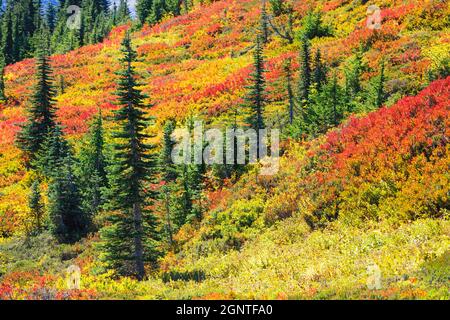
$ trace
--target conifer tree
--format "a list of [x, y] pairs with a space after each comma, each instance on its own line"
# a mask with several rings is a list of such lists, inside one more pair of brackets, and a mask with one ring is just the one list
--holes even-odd
[[362, 56], [362, 52], [363, 51], [359, 50], [351, 61], [346, 71], [346, 93], [349, 99], [351, 99], [361, 92], [361, 76], [363, 69]]
[[163, 17], [165, 10], [165, 1], [163, 0], [153, 0], [152, 5], [151, 11], [149, 17], [148, 16], [148, 21], [152, 24], [158, 23]]
[[117, 93], [119, 109], [115, 114], [115, 122], [119, 126], [114, 135], [116, 142], [114, 146], [114, 163], [110, 168], [109, 176], [110, 194], [108, 207], [116, 212], [109, 217], [110, 225], [102, 230], [104, 257], [111, 267], [121, 274], [135, 275], [138, 280], [143, 280], [145, 276], [144, 263], [155, 265], [159, 254], [158, 245], [157, 221], [155, 215], [148, 209], [156, 197], [156, 193], [145, 184], [155, 182], [155, 174], [156, 160], [153, 152], [154, 146], [144, 143], [149, 136], [143, 132], [148, 126], [150, 119], [145, 115], [146, 107], [143, 102], [144, 97], [137, 88], [133, 63], [138, 55], [132, 47], [129, 33], [127, 33], [122, 43], [121, 51], [124, 56], [120, 59], [123, 69], [119, 73], [118, 89]]
[[106, 166], [106, 161], [104, 153], [105, 145], [103, 127], [103, 120], [100, 112], [93, 120], [89, 131], [77, 157], [78, 163], [76, 173], [80, 186], [80, 190], [82, 197], [83, 210], [92, 217], [96, 215], [104, 202], [102, 196], [102, 190], [107, 187]]
[[[89, 220], [85, 213], [82, 211], [80, 194], [75, 179], [73, 172], [73, 162], [71, 156], [66, 156], [60, 159], [58, 165], [53, 168], [52, 177], [49, 184], [49, 194], [48, 192], [49, 206], [50, 230], [60, 243], [73, 243], [79, 240], [87, 234], [90, 225]], [[62, 139], [60, 137], [54, 139]]]
[[24, 153], [27, 166], [31, 164], [35, 160], [36, 156], [48, 134], [52, 131], [55, 126], [55, 113], [54, 98], [55, 92], [53, 88], [52, 70], [50, 66], [48, 57], [46, 56], [45, 51], [41, 51], [37, 59], [37, 67], [36, 74], [37, 82], [35, 86], [30, 109], [28, 111], [28, 119], [18, 136], [17, 142], [20, 148]]
[[56, 18], [56, 10], [55, 6], [51, 3], [49, 3], [47, 8], [46, 15], [46, 22], [49, 29], [50, 33], [54, 33], [53, 32], [55, 28]]
[[15, 50], [16, 46], [14, 42], [14, 34], [12, 15], [10, 8], [4, 16], [4, 31], [2, 35], [3, 37], [2, 47], [2, 51], [4, 56], [5, 64], [7, 65], [12, 63], [16, 61], [16, 56], [17, 52]]
[[6, 100], [5, 90], [4, 75], [4, 67], [5, 69], [4, 59], [1, 59], [0, 57], [0, 101], [2, 101]]
[[31, 215], [34, 221], [33, 222], [35, 226], [37, 232], [40, 232], [42, 229], [42, 221], [44, 213], [44, 206], [42, 202], [41, 192], [39, 182], [38, 180], [34, 181], [31, 187], [31, 192], [29, 196], [28, 203], [29, 208], [31, 213]]
[[172, 159], [172, 151], [175, 144], [172, 138], [172, 135], [175, 129], [175, 122], [169, 119], [164, 126], [163, 144], [159, 162], [162, 175], [162, 181], [165, 183], [161, 189], [161, 196], [164, 206], [166, 221], [165, 225], [170, 247], [173, 243], [173, 224], [171, 200], [172, 196], [176, 188], [175, 183], [177, 176], [177, 171]]
[[301, 66], [299, 84], [299, 99], [302, 106], [308, 103], [311, 80], [310, 44], [309, 40], [305, 37], [302, 38], [300, 57], [300, 64]]
[[331, 103], [333, 112], [333, 126], [337, 126], [340, 120], [341, 115], [339, 113], [339, 105], [338, 107], [339, 101], [339, 85], [338, 85], [336, 72], [334, 72], [333, 77], [331, 83], [330, 90], [329, 99]]
[[284, 5], [284, 0], [269, 0], [271, 6], [271, 10], [273, 13], [275, 17], [279, 16], [283, 13], [285, 4]]
[[262, 0], [262, 4], [260, 20], [260, 32], [262, 41], [265, 45], [268, 42], [269, 34], [268, 18], [266, 4], [266, 0]]
[[320, 90], [323, 84], [325, 83], [326, 79], [326, 73], [327, 73], [325, 64], [322, 62], [322, 58], [320, 49], [317, 49], [314, 60], [314, 71], [313, 75], [314, 81], [318, 90]]
[[384, 59], [381, 63], [379, 76], [376, 78], [375, 83], [373, 87], [373, 91], [375, 91], [371, 94], [375, 97], [371, 98], [375, 101], [373, 103], [376, 108], [378, 108], [382, 106], [384, 102], [384, 98], [385, 94], [384, 90], [385, 76], [385, 66]]
[[289, 105], [289, 122], [292, 126], [294, 120], [294, 116], [295, 100], [292, 83], [292, 78], [291, 61], [292, 60], [288, 59], [284, 67], [286, 75], [287, 89]]
[[261, 139], [259, 130], [264, 129], [264, 123], [263, 114], [266, 101], [265, 92], [264, 62], [262, 42], [262, 37], [258, 34], [256, 42], [256, 46], [254, 54], [253, 71], [250, 76], [250, 85], [246, 87], [248, 91], [248, 93], [245, 98], [245, 106], [251, 110], [247, 121], [251, 129], [256, 130], [257, 136], [257, 158], [260, 159], [260, 147]]
[[117, 9], [117, 12], [116, 23], [119, 24], [127, 23], [130, 19], [131, 15], [130, 10], [128, 6], [127, 0], [120, 0], [119, 5]]
[[141, 24], [142, 24], [146, 23], [148, 18], [150, 15], [152, 8], [153, 4], [153, 0], [137, 0], [136, 7], [136, 9], [137, 15]]

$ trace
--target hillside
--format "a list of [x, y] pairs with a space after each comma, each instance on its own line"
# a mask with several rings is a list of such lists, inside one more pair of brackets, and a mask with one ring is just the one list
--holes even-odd
[[[6, 102], [0, 102], [0, 298], [42, 298], [43, 289], [55, 290], [53, 298], [206, 298], [279, 298], [406, 298], [448, 299], [450, 232], [449, 171], [450, 77], [438, 78], [448, 70], [450, 46], [449, 25], [450, 5], [444, 1], [374, 1], [381, 8], [382, 28], [374, 31], [366, 27], [366, 6], [357, 1], [312, 1], [293, 1], [295, 35], [303, 29], [308, 8], [322, 12], [322, 22], [331, 32], [311, 39], [312, 53], [320, 48], [324, 61], [337, 76], [337, 80], [344, 88], [347, 68], [363, 49], [362, 87], [369, 92], [383, 62], [386, 66], [385, 105], [377, 110], [357, 101], [337, 128], [329, 128], [307, 137], [284, 137], [280, 171], [275, 176], [255, 179], [258, 168], [252, 166], [237, 180], [220, 181], [207, 175], [206, 209], [202, 218], [184, 226], [175, 236], [176, 248], [167, 252], [147, 281], [140, 283], [130, 278], [116, 278], [98, 259], [98, 233], [74, 245], [59, 245], [46, 233], [21, 244], [28, 230], [30, 217], [27, 202], [32, 176], [24, 167], [14, 139], [25, 117], [34, 82], [34, 60], [30, 59], [5, 67]], [[143, 93], [149, 95], [146, 101], [155, 105], [150, 112], [158, 120], [154, 132], [160, 141], [162, 124], [171, 117], [183, 125], [189, 117], [204, 119], [208, 127], [225, 127], [232, 123], [235, 110], [242, 105], [252, 68], [255, 31], [260, 23], [260, 0], [222, 0], [196, 6], [190, 13], [173, 18], [167, 16], [161, 23], [133, 31], [132, 39], [139, 55], [136, 68]], [[101, 109], [107, 117], [114, 108], [120, 42], [130, 25], [116, 27], [104, 42], [50, 58], [58, 93], [56, 98], [57, 114], [73, 148], [78, 150], [91, 118]], [[268, 102], [264, 118], [269, 127], [284, 127], [287, 122], [286, 111], [289, 101], [286, 87], [285, 62], [292, 59], [293, 78], [299, 78], [301, 41], [296, 35], [291, 44], [273, 32], [264, 50]], [[83, 289], [69, 294], [64, 288], [64, 270], [72, 262], [82, 267]], [[375, 264], [382, 270], [383, 290], [367, 290], [367, 268]], [[281, 15], [274, 21], [282, 26], [286, 24], [286, 16]]]

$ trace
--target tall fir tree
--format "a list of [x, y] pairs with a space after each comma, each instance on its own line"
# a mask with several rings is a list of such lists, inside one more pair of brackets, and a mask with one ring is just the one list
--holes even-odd
[[300, 68], [299, 91], [299, 101], [301, 106], [304, 107], [308, 103], [311, 83], [311, 60], [310, 43], [309, 38], [303, 37], [301, 41], [300, 62], [301, 70]]
[[155, 182], [155, 175], [156, 161], [154, 153], [154, 146], [144, 143], [150, 137], [144, 132], [148, 127], [150, 119], [146, 115], [146, 106], [143, 102], [144, 97], [137, 88], [138, 84], [135, 79], [135, 70], [133, 63], [138, 55], [132, 47], [130, 36], [128, 31], [122, 43], [121, 51], [124, 56], [120, 59], [123, 69], [119, 73], [118, 89], [117, 93], [119, 109], [115, 114], [115, 119], [118, 129], [114, 135], [116, 142], [114, 146], [114, 165], [110, 167], [109, 178], [110, 192], [112, 196], [109, 198], [108, 207], [116, 212], [109, 217], [110, 225], [101, 230], [103, 240], [104, 258], [119, 274], [135, 275], [139, 281], [145, 278], [145, 264], [149, 263], [154, 266], [159, 255], [159, 235], [157, 231], [157, 219], [149, 208], [158, 194], [147, 185]]
[[[49, 206], [50, 230], [60, 243], [73, 243], [78, 241], [88, 233], [90, 222], [88, 217], [83, 211], [81, 205], [81, 198], [73, 171], [73, 161], [71, 155], [67, 155], [60, 159], [57, 166], [53, 167], [52, 179], [50, 179], [48, 192]], [[64, 139], [60, 136], [53, 139]], [[57, 130], [54, 135], [59, 135]]]
[[123, 24], [128, 22], [131, 18], [131, 13], [128, 4], [127, 0], [120, 0], [119, 5], [117, 9], [116, 18], [116, 23], [119, 24]]
[[172, 120], [168, 120], [164, 126], [164, 130], [163, 143], [159, 161], [160, 170], [162, 175], [161, 179], [164, 184], [161, 189], [161, 193], [160, 198], [164, 205], [165, 223], [165, 229], [167, 234], [169, 245], [173, 246], [173, 236], [174, 230], [173, 219], [172, 198], [176, 187], [175, 183], [178, 175], [177, 173], [177, 169], [172, 159], [172, 153], [175, 143], [172, 138], [175, 128], [175, 122]]
[[267, 10], [266, 0], [262, 0], [261, 9], [260, 24], [259, 28], [261, 29], [259, 31], [261, 35], [261, 39], [264, 44], [268, 43], [269, 37], [269, 26]]
[[72, 156], [70, 147], [63, 135], [61, 127], [57, 124], [48, 134], [45, 139], [40, 149], [35, 158], [36, 158], [33, 164], [33, 168], [44, 178], [48, 180], [52, 179], [60, 166], [63, 159], [68, 156]]
[[13, 21], [11, 9], [8, 6], [7, 12], [3, 15], [4, 25], [4, 30], [2, 36], [2, 50], [5, 62], [7, 65], [12, 63], [16, 61], [17, 57], [16, 58], [17, 53], [15, 49], [16, 47], [14, 40], [14, 36]]
[[326, 80], [327, 72], [325, 63], [322, 61], [322, 57], [321, 50], [317, 48], [314, 59], [314, 63], [313, 80], [316, 85], [316, 88], [320, 91], [321, 87], [325, 84]]
[[5, 89], [4, 76], [5, 70], [5, 66], [4, 59], [2, 58], [0, 58], [0, 101], [2, 101], [6, 100]]
[[136, 10], [137, 16], [141, 24], [142, 24], [146, 23], [149, 16], [150, 16], [153, 4], [153, 0], [137, 0], [136, 5]]
[[54, 100], [55, 92], [53, 88], [53, 83], [52, 72], [49, 60], [47, 56], [44, 48], [40, 53], [37, 59], [37, 63], [36, 76], [37, 80], [32, 97], [31, 107], [28, 111], [28, 120], [23, 126], [17, 137], [18, 145], [25, 155], [26, 166], [30, 166], [34, 160], [48, 134], [52, 131], [55, 126], [55, 113], [56, 109], [54, 105]]
[[46, 18], [46, 23], [51, 33], [54, 31], [56, 22], [56, 9], [54, 4], [49, 2], [46, 12], [45, 20]]
[[363, 54], [361, 49], [357, 51], [357, 52], [354, 58], [350, 61], [348, 66], [345, 71], [346, 79], [346, 94], [348, 99], [352, 99], [362, 91], [361, 82], [361, 77], [363, 69], [363, 64], [362, 60]]
[[263, 41], [261, 35], [257, 35], [256, 44], [254, 54], [253, 71], [250, 76], [250, 85], [245, 88], [249, 91], [245, 97], [245, 107], [249, 108], [249, 115], [247, 122], [250, 127], [256, 131], [257, 139], [257, 158], [260, 159], [260, 150], [262, 137], [260, 135], [260, 130], [264, 129], [264, 118], [263, 118], [266, 101], [265, 88], [266, 83], [264, 73]]
[[384, 59], [381, 63], [380, 68], [380, 73], [378, 77], [376, 77], [375, 82], [372, 89], [372, 98], [374, 107], [377, 108], [381, 107], [383, 105], [385, 97], [385, 92], [384, 88], [385, 82], [385, 64]]
[[286, 75], [287, 91], [289, 104], [288, 106], [289, 124], [293, 125], [294, 119], [295, 99], [293, 90], [292, 79], [291, 61], [289, 58], [284, 66], [285, 73]]
[[337, 80], [337, 76], [336, 72], [334, 72], [329, 91], [329, 100], [331, 104], [333, 112], [333, 125], [336, 126], [338, 125], [341, 119], [342, 115], [340, 114], [339, 107], [339, 92], [340, 90], [339, 85]]
[[76, 173], [79, 183], [82, 200], [83, 210], [92, 218], [97, 215], [104, 202], [102, 195], [103, 189], [107, 187], [106, 165], [104, 133], [103, 126], [103, 119], [100, 111], [99, 113], [92, 122], [88, 133], [81, 147], [77, 157], [77, 166]]

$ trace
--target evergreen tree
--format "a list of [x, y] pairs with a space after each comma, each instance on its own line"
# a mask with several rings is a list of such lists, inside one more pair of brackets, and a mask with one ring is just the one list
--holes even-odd
[[39, 182], [38, 180], [34, 181], [31, 187], [31, 192], [29, 196], [28, 203], [31, 215], [34, 221], [33, 222], [37, 232], [40, 232], [42, 229], [42, 223], [44, 212], [44, 206], [42, 202], [41, 193]]
[[143, 103], [144, 97], [136, 87], [135, 72], [133, 65], [137, 55], [132, 46], [129, 33], [127, 33], [122, 43], [121, 51], [124, 55], [121, 59], [123, 70], [118, 73], [120, 77], [117, 94], [120, 108], [115, 115], [115, 121], [119, 127], [114, 136], [117, 140], [115, 145], [114, 164], [110, 169], [109, 180], [111, 195], [109, 199], [108, 207], [117, 212], [108, 218], [111, 224], [102, 230], [104, 258], [119, 274], [133, 274], [140, 280], [144, 280], [145, 274], [144, 264], [148, 262], [155, 266], [159, 254], [158, 245], [157, 220], [153, 213], [148, 209], [156, 197], [156, 193], [144, 183], [154, 183], [156, 161], [153, 152], [154, 146], [146, 144], [145, 140], [150, 137], [144, 133], [149, 121], [145, 114], [146, 107]]
[[339, 111], [339, 86], [338, 84], [336, 72], [334, 72], [330, 87], [329, 94], [329, 100], [331, 103], [332, 108], [333, 112], [333, 126], [337, 126], [342, 116]]
[[152, 8], [153, 4], [153, 0], [137, 0], [136, 7], [136, 9], [137, 15], [141, 24], [143, 24], [148, 21], [147, 20], [150, 15]]
[[161, 153], [160, 158], [160, 162], [162, 177], [163, 181], [172, 182], [176, 180], [177, 176], [176, 167], [172, 160], [172, 151], [175, 145], [172, 136], [175, 130], [175, 122], [172, 120], [168, 120], [164, 126], [163, 144]]
[[106, 161], [104, 153], [105, 144], [104, 140], [103, 123], [101, 112], [94, 118], [89, 131], [77, 157], [78, 163], [76, 174], [79, 182], [82, 201], [84, 211], [92, 217], [98, 213], [100, 208], [104, 203], [102, 196], [102, 190], [107, 187], [106, 166]]
[[360, 49], [354, 58], [350, 61], [349, 65], [346, 70], [346, 93], [349, 99], [351, 99], [361, 92], [361, 77], [363, 69], [362, 55], [362, 51]]
[[2, 33], [3, 38], [2, 47], [2, 51], [4, 56], [5, 64], [10, 64], [16, 61], [16, 56], [17, 52], [15, 52], [14, 36], [13, 33], [14, 32], [13, 25], [11, 9], [10, 8], [4, 16], [4, 30]]
[[82, 210], [81, 205], [80, 195], [73, 172], [73, 165], [71, 156], [67, 156], [59, 160], [58, 167], [54, 167], [52, 177], [49, 184], [49, 194], [48, 192], [49, 206], [50, 230], [55, 237], [62, 243], [73, 243], [79, 240], [87, 234], [89, 226], [89, 220]]
[[55, 115], [54, 98], [55, 92], [52, 86], [52, 71], [49, 62], [49, 60], [44, 51], [39, 54], [37, 61], [37, 68], [36, 72], [37, 81], [32, 98], [31, 108], [28, 111], [28, 119], [18, 136], [17, 142], [20, 148], [24, 153], [27, 166], [30, 165], [36, 157], [36, 155], [47, 136], [55, 126]]
[[120, 0], [119, 7], [118, 5], [116, 16], [116, 23], [118, 24], [122, 24], [126, 23], [130, 20], [131, 16], [130, 10], [128, 6], [128, 4], [126, 0]]
[[245, 106], [251, 110], [247, 121], [249, 126], [257, 132], [257, 158], [260, 159], [260, 147], [261, 139], [259, 130], [264, 129], [264, 121], [263, 116], [266, 100], [265, 94], [264, 61], [263, 54], [262, 39], [260, 35], [257, 35], [256, 46], [254, 54], [254, 60], [253, 64], [254, 70], [250, 76], [250, 85], [246, 87], [248, 93], [245, 99]]
[[314, 82], [318, 90], [320, 90], [323, 84], [325, 83], [326, 79], [326, 72], [327, 74], [326, 65], [322, 62], [322, 58], [320, 49], [317, 49], [315, 56], [314, 63], [314, 74], [313, 72]]
[[303, 20], [303, 27], [301, 32], [302, 36], [309, 40], [310, 40], [316, 37], [320, 37], [327, 36], [331, 34], [331, 32], [328, 26], [324, 26], [322, 22], [322, 16], [321, 12], [309, 11]]
[[266, 6], [266, 0], [262, 0], [262, 4], [260, 20], [260, 28], [259, 32], [261, 33], [262, 41], [265, 45], [268, 41], [269, 35], [268, 18]]
[[49, 3], [47, 8], [46, 15], [46, 23], [50, 31], [52, 34], [55, 28], [56, 20], [56, 10], [55, 6], [51, 3]]
[[59, 94], [64, 94], [65, 92], [66, 85], [64, 76], [62, 75], [60, 75], [59, 80]]
[[172, 140], [172, 135], [175, 129], [175, 124], [173, 120], [168, 120], [164, 127], [163, 145], [159, 161], [160, 166], [160, 170], [162, 174], [162, 181], [165, 183], [161, 189], [161, 196], [164, 206], [166, 221], [166, 232], [168, 237], [169, 245], [173, 246], [173, 233], [172, 202], [172, 195], [176, 189], [175, 182], [177, 178], [177, 171], [172, 159], [172, 151], [176, 143]]
[[384, 86], [385, 80], [385, 66], [384, 59], [381, 63], [380, 69], [380, 73], [378, 77], [376, 77], [375, 82], [372, 88], [372, 103], [376, 109], [382, 106], [384, 102], [385, 96]]
[[167, 11], [171, 12], [174, 16], [177, 16], [181, 14], [181, 8], [182, 0], [166, 0]]
[[165, 12], [165, 1], [163, 0], [153, 0], [152, 5], [151, 11], [149, 17], [148, 16], [148, 21], [152, 24], [158, 23], [163, 17], [163, 16]]
[[292, 126], [294, 120], [294, 116], [295, 100], [292, 83], [292, 81], [291, 60], [289, 58], [284, 67], [286, 75], [287, 89], [289, 105], [289, 110], [288, 108], [289, 114], [289, 122]]
[[0, 58], [0, 101], [2, 101], [6, 100], [5, 90], [4, 75], [4, 71], [5, 65], [3, 59]]
[[303, 108], [308, 102], [309, 98], [309, 94], [311, 82], [311, 65], [310, 48], [310, 44], [309, 40], [305, 37], [303, 37], [301, 42], [300, 63], [301, 66], [299, 84], [299, 96], [300, 104]]
[[271, 6], [271, 10], [275, 17], [277, 17], [283, 14], [285, 5], [284, 0], [269, 0]]

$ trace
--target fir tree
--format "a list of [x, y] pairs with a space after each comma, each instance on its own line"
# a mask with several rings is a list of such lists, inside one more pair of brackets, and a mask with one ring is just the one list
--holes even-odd
[[341, 116], [339, 113], [339, 105], [338, 107], [339, 101], [339, 85], [338, 85], [336, 72], [334, 72], [333, 77], [331, 83], [329, 94], [329, 101], [331, 102], [333, 113], [333, 126], [337, 126], [340, 120]]
[[346, 93], [348, 98], [351, 99], [361, 92], [361, 75], [363, 70], [362, 53], [361, 48], [356, 54], [356, 56], [350, 61], [349, 65], [346, 70]]
[[256, 131], [257, 137], [257, 158], [260, 159], [260, 149], [261, 139], [259, 130], [264, 129], [264, 123], [263, 114], [266, 101], [265, 91], [264, 63], [262, 41], [261, 36], [257, 35], [256, 46], [254, 54], [254, 60], [253, 64], [254, 70], [250, 76], [250, 85], [246, 87], [249, 92], [245, 98], [245, 106], [250, 109], [250, 114], [247, 120], [250, 127]]
[[44, 178], [51, 179], [56, 172], [61, 163], [62, 159], [70, 155], [71, 157], [71, 152], [69, 144], [63, 136], [62, 130], [60, 126], [56, 125], [52, 130], [46, 137], [38, 153], [37, 153], [35, 161], [33, 162], [33, 166]]
[[65, 84], [65, 79], [63, 75], [60, 75], [59, 80], [59, 94], [61, 95], [65, 93], [66, 83]]
[[164, 208], [166, 220], [166, 232], [168, 237], [169, 245], [173, 246], [173, 238], [172, 205], [171, 206], [172, 199], [171, 194], [176, 190], [175, 182], [177, 178], [177, 171], [172, 159], [172, 151], [175, 144], [173, 140], [172, 135], [175, 129], [175, 125], [174, 121], [170, 120], [165, 123], [164, 129], [163, 144], [159, 162], [162, 175], [162, 181], [165, 183], [161, 189], [161, 197], [164, 204]]
[[5, 64], [7, 65], [12, 63], [16, 61], [16, 57], [17, 53], [15, 50], [16, 46], [14, 42], [14, 37], [13, 33], [14, 31], [13, 27], [12, 14], [10, 10], [8, 10], [6, 14], [4, 16], [4, 23], [5, 25], [3, 34], [2, 51], [4, 56]]
[[128, 6], [128, 4], [126, 0], [120, 0], [119, 7], [118, 5], [117, 12], [116, 23], [118, 24], [122, 24], [127, 23], [130, 19], [130, 10]]
[[322, 62], [322, 58], [320, 49], [317, 49], [314, 60], [314, 71], [313, 75], [314, 81], [318, 90], [320, 90], [323, 84], [325, 83], [326, 79], [326, 73], [327, 73], [325, 64]]
[[291, 61], [289, 58], [284, 67], [286, 75], [287, 89], [289, 105], [289, 122], [292, 126], [294, 120], [294, 116], [295, 100], [292, 83], [292, 78]]
[[165, 12], [165, 1], [163, 0], [153, 0], [152, 5], [151, 11], [149, 17], [148, 16], [148, 21], [152, 24], [158, 23], [162, 18]]
[[44, 212], [44, 206], [42, 202], [41, 192], [39, 182], [38, 180], [34, 181], [31, 187], [31, 192], [29, 196], [28, 203], [31, 215], [33, 219], [33, 223], [37, 232], [41, 232], [42, 228], [42, 223]]
[[381, 63], [380, 69], [380, 73], [378, 77], [376, 79], [373, 87], [373, 91], [372, 95], [373, 105], [377, 108], [381, 107], [383, 105], [385, 96], [384, 86], [385, 80], [385, 66], [384, 59]]
[[303, 37], [301, 42], [300, 63], [301, 66], [299, 84], [299, 95], [300, 105], [302, 106], [306, 105], [309, 99], [309, 95], [311, 82], [311, 65], [310, 48], [310, 44], [309, 40], [305, 37]]
[[268, 18], [266, 4], [266, 0], [262, 0], [262, 4], [260, 20], [260, 29], [259, 31], [261, 35], [262, 41], [265, 45], [268, 41], [269, 35]]
[[137, 15], [141, 24], [142, 24], [146, 23], [148, 18], [150, 15], [152, 8], [153, 4], [153, 0], [137, 0], [136, 7], [136, 9]]
[[77, 158], [78, 162], [76, 173], [80, 186], [83, 207], [84, 211], [92, 217], [96, 215], [101, 207], [104, 203], [102, 196], [102, 190], [107, 187], [106, 166], [106, 161], [104, 153], [105, 146], [104, 137], [102, 116], [100, 112], [94, 119], [90, 127], [90, 130], [86, 137], [86, 139], [81, 148]]
[[145, 115], [146, 107], [143, 103], [144, 97], [136, 87], [135, 72], [133, 65], [137, 55], [132, 46], [129, 33], [127, 33], [122, 43], [123, 58], [120, 60], [124, 69], [118, 73], [120, 77], [117, 94], [120, 108], [115, 115], [115, 121], [119, 127], [114, 136], [117, 140], [115, 145], [114, 164], [110, 169], [109, 176], [110, 191], [112, 195], [109, 199], [108, 207], [116, 212], [109, 219], [111, 225], [102, 230], [104, 254], [105, 259], [119, 274], [133, 274], [140, 280], [144, 280], [145, 274], [144, 264], [148, 262], [155, 266], [159, 253], [158, 246], [157, 219], [149, 209], [157, 194], [145, 184], [154, 182], [156, 162], [153, 152], [154, 146], [146, 144], [145, 140], [150, 137], [143, 132], [148, 126], [149, 119]]
[[49, 3], [47, 8], [46, 15], [46, 22], [50, 32], [53, 33], [54, 29], [55, 29], [56, 19], [56, 10], [55, 6], [51, 3]]
[[17, 140], [19, 146], [24, 153], [27, 166], [34, 161], [41, 146], [47, 136], [55, 126], [55, 115], [54, 98], [55, 92], [52, 86], [52, 73], [48, 57], [42, 51], [37, 59], [37, 68], [36, 73], [37, 81], [32, 98], [31, 108], [28, 111], [28, 120], [22, 128]]
[[2, 101], [6, 100], [5, 90], [4, 75], [4, 71], [5, 65], [3, 59], [0, 59], [0, 101]]
[[284, 0], [269, 0], [271, 6], [271, 10], [275, 17], [277, 17], [284, 13], [284, 9], [285, 3], [284, 5]]
[[54, 170], [49, 185], [49, 194], [48, 192], [49, 206], [50, 230], [55, 237], [62, 243], [73, 243], [79, 240], [87, 234], [89, 226], [89, 220], [82, 210], [81, 205], [80, 195], [73, 172], [73, 164], [70, 155], [60, 159], [58, 166], [53, 168]]

